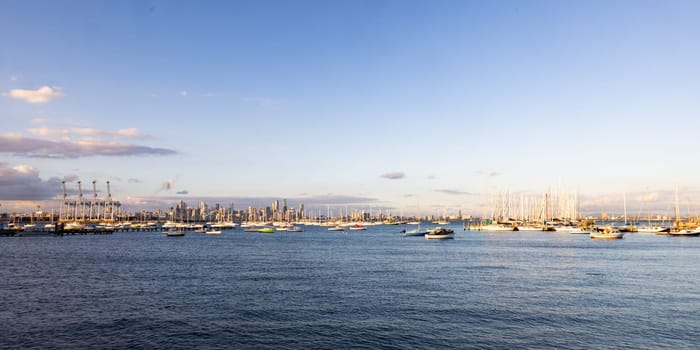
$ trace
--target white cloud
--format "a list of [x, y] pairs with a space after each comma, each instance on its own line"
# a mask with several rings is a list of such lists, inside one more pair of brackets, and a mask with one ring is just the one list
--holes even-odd
[[117, 130], [116, 134], [119, 135], [127, 137], [137, 137], [142, 136], [137, 128], [129, 128], [127, 129], [123, 129]]
[[75, 135], [82, 136], [89, 136], [104, 137], [116, 139], [121, 138], [148, 138], [148, 136], [141, 134], [137, 128], [118, 129], [116, 132], [91, 128], [54, 129], [42, 126], [42, 127], [28, 129], [29, 133], [36, 136], [38, 136], [68, 138]]
[[65, 96], [66, 95], [54, 88], [47, 86], [43, 86], [35, 90], [13, 89], [9, 92], [9, 96], [15, 99], [23, 100], [29, 103], [46, 103], [56, 98]]
[[34, 172], [38, 173], [38, 171], [34, 168], [30, 166], [26, 165], [19, 165], [12, 168], [19, 173], [23, 174], [27, 174], [34, 173]]
[[184, 90], [178, 93], [183, 97], [187, 97], [188, 95], [188, 91]]

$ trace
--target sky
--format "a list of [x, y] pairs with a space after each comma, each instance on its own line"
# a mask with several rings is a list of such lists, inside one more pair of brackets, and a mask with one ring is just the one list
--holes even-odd
[[697, 132], [700, 128], [700, 2], [694, 1], [164, 1], [0, 1], [0, 203], [0, 211], [34, 206], [57, 207], [63, 180], [73, 196], [79, 179], [87, 196], [92, 193], [90, 182], [96, 180], [101, 198], [110, 180], [113, 195], [126, 209], [167, 208], [177, 200], [233, 203], [239, 208], [267, 203], [272, 197], [321, 207], [340, 206], [442, 214], [458, 211], [479, 215], [492, 193], [542, 193], [550, 189], [580, 192], [585, 210], [621, 210], [623, 199], [667, 209], [676, 187], [688, 208], [700, 203]]

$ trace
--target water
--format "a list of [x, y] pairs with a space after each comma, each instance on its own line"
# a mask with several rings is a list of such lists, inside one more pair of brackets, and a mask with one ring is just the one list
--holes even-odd
[[190, 233], [185, 238], [169, 238], [157, 233], [118, 233], [106, 236], [0, 238], [0, 348], [160, 348], [164, 349], [269, 348], [377, 348], [396, 349], [419, 348], [552, 348], [589, 349], [696, 348], [700, 340], [700, 239], [631, 234], [617, 241], [594, 241], [583, 235], [548, 233], [502, 233], [464, 232], [456, 224], [457, 238], [452, 241], [427, 241], [421, 237], [401, 237], [400, 226], [375, 226], [359, 232], [328, 232], [323, 228], [309, 228], [303, 233], [280, 232], [270, 235], [226, 230], [221, 237]]

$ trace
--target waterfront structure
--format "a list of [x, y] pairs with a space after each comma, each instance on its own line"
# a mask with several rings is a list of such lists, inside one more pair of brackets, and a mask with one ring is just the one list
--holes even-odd
[[83, 198], [82, 185], [81, 181], [77, 182], [78, 191], [76, 199], [69, 199], [67, 194], [66, 183], [62, 180], [62, 200], [60, 204], [59, 215], [59, 221], [106, 222], [113, 222], [118, 217], [121, 204], [119, 201], [113, 200], [111, 193], [110, 181], [106, 181], [107, 189], [107, 196], [103, 199], [99, 199], [97, 195], [96, 181], [92, 181], [93, 189], [93, 196], [91, 201], [85, 201]]

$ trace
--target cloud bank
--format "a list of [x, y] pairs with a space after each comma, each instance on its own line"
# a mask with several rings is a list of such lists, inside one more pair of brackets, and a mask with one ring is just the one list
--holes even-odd
[[22, 165], [11, 167], [5, 163], [0, 163], [0, 197], [2, 200], [15, 201], [27, 201], [46, 200], [54, 198], [58, 195], [61, 190], [61, 179], [57, 177], [53, 177], [45, 181], [40, 178], [38, 169], [26, 165]]
[[0, 153], [8, 153], [18, 156], [41, 158], [76, 158], [94, 156], [132, 156], [155, 155], [172, 155], [178, 152], [168, 149], [121, 143], [92, 139], [85, 139], [73, 141], [69, 140], [59, 140], [57, 141], [26, 137], [18, 135], [4, 135], [0, 137]]
[[65, 96], [65, 95], [56, 89], [48, 86], [43, 86], [35, 90], [12, 89], [9, 94], [10, 97], [34, 104], [46, 103], [54, 99]]

